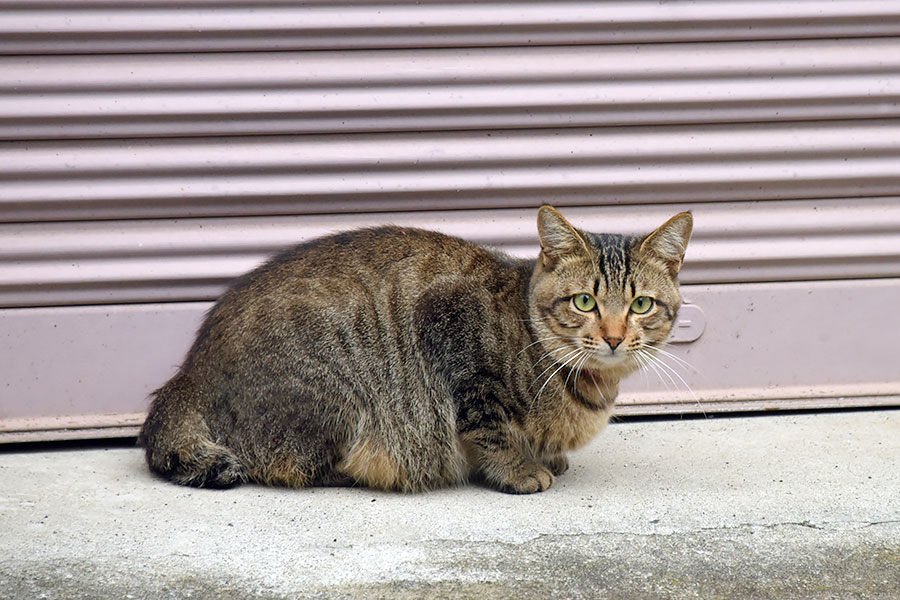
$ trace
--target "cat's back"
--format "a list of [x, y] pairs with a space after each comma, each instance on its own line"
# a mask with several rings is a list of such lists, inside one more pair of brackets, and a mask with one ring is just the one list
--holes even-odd
[[453, 277], [492, 277], [503, 268], [505, 260], [503, 256], [465, 240], [434, 231], [399, 226], [384, 226], [341, 232], [300, 244], [281, 253], [235, 282], [231, 289], [237, 291], [252, 287], [257, 294], [268, 291], [277, 293], [296, 285], [300, 281], [335, 279], [363, 281], [375, 288], [394, 281], [411, 279], [421, 286], [436, 278]]
[[385, 226], [343, 232], [323, 237], [292, 247], [235, 281], [211, 310], [199, 333], [191, 360], [214, 342], [220, 359], [246, 352], [250, 345], [260, 347], [263, 339], [284, 334], [290, 336], [292, 344], [310, 344], [319, 340], [303, 339], [302, 331], [321, 331], [325, 323], [331, 324], [331, 334], [392, 322], [393, 326], [408, 327], [418, 299], [435, 290], [467, 289], [488, 295], [513, 295], [524, 301], [523, 288], [530, 272], [530, 265], [465, 240], [438, 232], [408, 227]]

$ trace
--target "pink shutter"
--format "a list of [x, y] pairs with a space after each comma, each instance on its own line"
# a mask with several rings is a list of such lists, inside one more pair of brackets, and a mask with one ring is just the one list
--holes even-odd
[[387, 222], [431, 227], [524, 255], [535, 252], [534, 207], [551, 202], [586, 229], [629, 232], [649, 229], [680, 209], [693, 209], [697, 226], [683, 275], [686, 307], [666, 367], [632, 378], [623, 389], [619, 410], [628, 414], [898, 404], [900, 372], [892, 342], [900, 327], [900, 247], [900, 4], [894, 1], [620, 2], [551, 3], [333, 2], [316, 7], [165, 1], [151, 10], [116, 0], [28, 4], [0, 1], [0, 441], [134, 434], [149, 394], [179, 363], [204, 310], [229, 281], [284, 246], [338, 229]]

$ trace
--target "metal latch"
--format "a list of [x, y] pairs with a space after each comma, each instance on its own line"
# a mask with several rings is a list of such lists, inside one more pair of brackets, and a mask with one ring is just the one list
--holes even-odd
[[706, 322], [705, 315], [699, 306], [691, 304], [683, 304], [680, 309], [668, 341], [675, 343], [687, 343], [692, 342], [700, 338], [704, 331]]

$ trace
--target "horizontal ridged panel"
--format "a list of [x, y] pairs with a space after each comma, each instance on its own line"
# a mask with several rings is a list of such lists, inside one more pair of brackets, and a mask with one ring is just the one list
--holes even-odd
[[353, 52], [175, 55], [0, 57], [0, 139], [122, 137], [316, 133], [378, 131], [630, 125], [893, 117], [900, 115], [900, 38], [769, 43], [685, 44], [638, 46]]
[[[145, 220], [99, 223], [49, 223], [0, 226], [0, 306], [14, 306], [200, 300], [215, 298], [230, 280], [286, 246], [338, 230], [388, 223], [436, 229], [494, 246], [518, 256], [535, 256], [537, 251], [534, 209], [351, 215], [219, 219]], [[696, 228], [681, 278], [685, 283], [706, 283], [878, 277], [900, 277], [900, 199], [894, 198], [775, 202], [763, 208], [759, 203], [712, 203], [693, 206]], [[563, 211], [577, 225], [589, 230], [637, 233], [652, 230], [685, 205], [574, 207]]]
[[[672, 345], [666, 350], [678, 359], [662, 355], [666, 365], [627, 378], [617, 400], [619, 413], [696, 412], [897, 404], [900, 387], [896, 374], [896, 342], [886, 332], [882, 318], [864, 318], [900, 304], [900, 278], [862, 281], [802, 282], [682, 287], [683, 295], [706, 314], [706, 332], [693, 343]], [[61, 307], [0, 310], [0, 383], [0, 398], [7, 401], [0, 413], [0, 442], [12, 440], [8, 432], [133, 425], [141, 424], [150, 392], [160, 386], [177, 370], [209, 303], [125, 304], [105, 307]], [[797, 321], [828, 324], [807, 335], [798, 335]], [[839, 314], [842, 326], [831, 326]], [[71, 431], [61, 437], [75, 437]]]
[[0, 53], [9, 54], [220, 51], [415, 47], [556, 45], [808, 38], [813, 37], [874, 37], [900, 34], [900, 4], [892, 0], [839, 1], [817, 0], [707, 0], [664, 2], [653, 0], [574, 2], [530, 1], [508, 2], [423, 1], [379, 2], [335, 0], [311, 3], [187, 1], [126, 2], [122, 0], [66, 1], [0, 1]]
[[650, 128], [616, 128], [480, 132], [334, 135], [11, 143], [0, 143], [0, 222], [148, 217], [286, 214], [536, 206], [542, 203], [573, 204], [683, 202], [900, 195], [900, 120], [870, 120], [819, 123], [761, 124]]

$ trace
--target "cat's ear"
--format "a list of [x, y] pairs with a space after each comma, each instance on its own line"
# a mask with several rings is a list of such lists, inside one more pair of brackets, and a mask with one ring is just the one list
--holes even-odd
[[664, 263], [672, 276], [677, 275], [682, 265], [687, 246], [691, 236], [693, 227], [693, 221], [691, 213], [683, 212], [671, 218], [643, 240], [640, 249], [641, 255], [656, 259]]
[[545, 205], [539, 209], [537, 225], [541, 248], [541, 254], [544, 264], [551, 264], [563, 256], [585, 251], [588, 246], [575, 228], [553, 207]]

